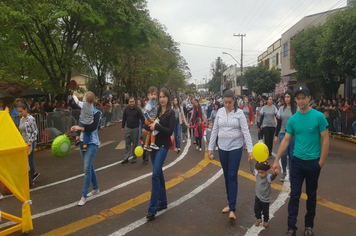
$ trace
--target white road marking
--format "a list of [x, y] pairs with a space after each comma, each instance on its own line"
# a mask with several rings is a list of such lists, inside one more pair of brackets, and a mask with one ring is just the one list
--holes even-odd
[[[75, 176], [62, 180], [49, 184], [37, 187], [30, 189], [30, 193], [31, 192], [46, 188], [60, 184], [76, 179], [84, 176], [84, 174], [80, 174]], [[123, 161], [119, 161], [96, 169], [96, 172], [102, 170], [106, 169], [113, 166], [120, 164]], [[104, 143], [99, 146], [99, 148], [105, 146], [114, 142], [115, 141], [109, 141]], [[3, 197], [6, 198], [7, 198], [15, 196], [11, 194], [12, 195], [7, 195]], [[128, 158], [131, 159], [132, 157]]]
[[123, 139], [117, 146], [115, 149], [125, 149], [125, 142]]
[[[198, 187], [188, 194], [184, 196], [172, 203], [168, 205], [168, 209], [160, 212], [158, 212], [156, 216], [163, 214], [167, 211], [173, 209], [173, 208], [178, 206], [188, 200], [192, 198], [203, 190], [208, 187], [220, 177], [221, 177], [223, 173], [223, 169], [220, 169], [213, 177], [209, 179], [203, 184]], [[147, 222], [146, 217], [144, 217], [111, 234], [110, 236], [119, 236], [124, 235], [132, 231], [141, 226]]]
[[[270, 216], [270, 220], [273, 218], [275, 213], [284, 205], [286, 201], [289, 196], [290, 183], [286, 181], [285, 181], [283, 185], [283, 189], [280, 193], [277, 198], [270, 207], [270, 211], [269, 212]], [[258, 235], [261, 231], [265, 229], [263, 226], [260, 226], [256, 227], [255, 225], [251, 225], [253, 226], [245, 233], [245, 236], [254, 236]]]
[[[101, 148], [114, 142], [116, 141], [108, 141], [104, 143], [100, 143], [99, 148]], [[79, 151], [80, 149], [81, 148], [77, 147], [73, 150]]]
[[[121, 184], [115, 186], [109, 189], [102, 191], [97, 195], [92, 196], [94, 197], [87, 198], [87, 202], [110, 193], [114, 191], [129, 185], [147, 177], [151, 176], [152, 172], [145, 174]], [[32, 219], [34, 219], [51, 214], [76, 206], [78, 202], [74, 202], [63, 206], [40, 213], [33, 215], [32, 214]], [[179, 155], [179, 157], [169, 164], [163, 167], [163, 171], [173, 166], [184, 158], [188, 151], [191, 144], [191, 140], [188, 140], [183, 152]], [[16, 224], [13, 222], [8, 222], [0, 225], [0, 229], [9, 226]], [[121, 161], [119, 162], [111, 164], [111, 166], [116, 165], [117, 163], [121, 163]], [[67, 179], [66, 181], [62, 180], [65, 182], [70, 181]], [[108, 169], [108, 166], [104, 167]], [[84, 177], [84, 174], [80, 175]], [[74, 176], [77, 178], [78, 174], [77, 176]], [[57, 181], [60, 182], [62, 181]]]
[[[277, 198], [270, 207], [269, 213], [270, 215], [270, 220], [273, 218], [275, 213], [284, 205], [286, 201], [289, 196], [290, 187], [290, 183], [289, 181], [284, 181], [283, 185], [283, 189], [279, 194]], [[253, 224], [251, 228], [245, 233], [245, 236], [254, 236], [259, 235], [260, 232], [265, 229], [264, 227], [260, 226], [257, 227]], [[281, 162], [281, 158], [279, 161], [280, 168], [282, 166]], [[276, 154], [272, 152], [272, 154], [275, 158], [276, 156]], [[288, 170], [287, 173], [286, 180], [289, 178], [288, 174]]]

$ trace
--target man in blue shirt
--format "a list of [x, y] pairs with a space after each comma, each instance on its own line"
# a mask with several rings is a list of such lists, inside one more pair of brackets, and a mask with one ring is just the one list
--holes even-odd
[[288, 231], [285, 236], [295, 236], [297, 228], [296, 226], [299, 207], [299, 202], [304, 179], [306, 182], [306, 193], [308, 197], [307, 202], [307, 212], [305, 216], [305, 227], [304, 236], [313, 236], [313, 228], [316, 211], [318, 180], [320, 171], [324, 164], [329, 148], [328, 123], [323, 113], [309, 107], [309, 103], [311, 98], [309, 89], [305, 87], [299, 87], [295, 93], [295, 100], [300, 110], [292, 116], [290, 118], [287, 124], [285, 137], [281, 143], [273, 166], [278, 172], [279, 160], [288, 146], [292, 136], [295, 136], [295, 144], [290, 172], [290, 181], [291, 187], [290, 200], [288, 206]]

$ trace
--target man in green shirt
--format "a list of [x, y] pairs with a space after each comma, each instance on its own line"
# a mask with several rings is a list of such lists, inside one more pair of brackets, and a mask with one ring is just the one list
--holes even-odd
[[288, 146], [292, 136], [295, 136], [295, 144], [290, 172], [290, 181], [291, 187], [290, 200], [288, 206], [288, 231], [285, 236], [295, 236], [297, 228], [296, 226], [299, 207], [299, 202], [303, 183], [306, 179], [306, 193], [308, 197], [307, 202], [307, 212], [305, 216], [305, 227], [304, 236], [313, 236], [313, 232], [314, 220], [316, 212], [316, 203], [318, 183], [318, 179], [328, 153], [329, 147], [328, 123], [325, 117], [322, 113], [310, 108], [309, 103], [311, 98], [309, 89], [305, 87], [299, 87], [295, 93], [295, 100], [300, 110], [292, 116], [290, 118], [287, 124], [285, 136], [280, 146], [273, 166], [278, 172], [279, 164], [279, 160]]

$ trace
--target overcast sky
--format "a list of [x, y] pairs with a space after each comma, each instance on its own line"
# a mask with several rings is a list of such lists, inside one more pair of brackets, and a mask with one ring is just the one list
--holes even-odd
[[[347, 0], [250, 0], [246, 1], [238, 0], [161, 0], [147, 0], [151, 17], [158, 20], [162, 24], [166, 26], [168, 32], [176, 42], [180, 43], [181, 55], [185, 58], [188, 63], [192, 73], [191, 83], [196, 79], [198, 84], [203, 82], [202, 77], [211, 77], [209, 70], [211, 64], [219, 55], [227, 65], [237, 64], [229, 55], [223, 55], [222, 52], [230, 53], [240, 63], [241, 53], [240, 38], [232, 36], [235, 34], [247, 34], [244, 38], [244, 66], [256, 65], [258, 55], [262, 54], [270, 45], [280, 38], [283, 33], [305, 16], [346, 6]], [[208, 46], [209, 47], [196, 46], [198, 45]]]

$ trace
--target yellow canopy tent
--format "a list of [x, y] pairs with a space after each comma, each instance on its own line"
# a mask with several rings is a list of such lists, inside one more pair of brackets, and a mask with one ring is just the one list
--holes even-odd
[[18, 199], [23, 202], [22, 209], [22, 218], [17, 217], [4, 212], [2, 212], [2, 218], [3, 218], [19, 223], [15, 226], [2, 231], [0, 231], [0, 235], [7, 235], [22, 229], [23, 234], [33, 229], [30, 207], [29, 179], [28, 172], [28, 148], [27, 146], [11, 118], [8, 111], [0, 111], [0, 131], [1, 129], [0, 138], [0, 181], [7, 186], [7, 187], [14, 195]]

